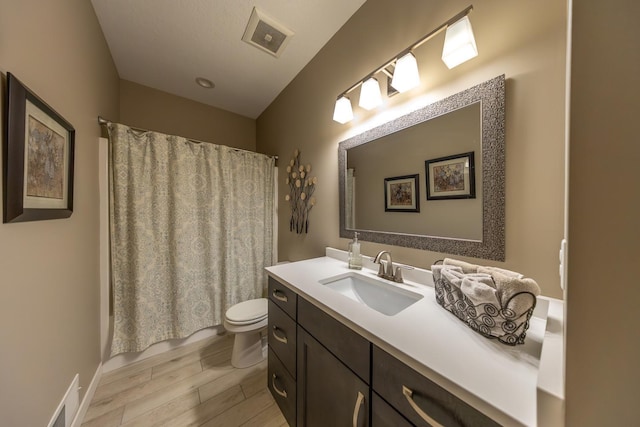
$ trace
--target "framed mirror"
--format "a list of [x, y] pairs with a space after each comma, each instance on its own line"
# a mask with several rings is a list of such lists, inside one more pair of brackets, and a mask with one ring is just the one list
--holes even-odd
[[[338, 149], [339, 175], [340, 237], [350, 238], [358, 230], [360, 240], [491, 260], [505, 261], [505, 77], [502, 75], [341, 142]], [[395, 179], [395, 177], [416, 177], [409, 181]], [[389, 209], [389, 203], [395, 204], [396, 209]], [[414, 208], [402, 209], [403, 205]]]

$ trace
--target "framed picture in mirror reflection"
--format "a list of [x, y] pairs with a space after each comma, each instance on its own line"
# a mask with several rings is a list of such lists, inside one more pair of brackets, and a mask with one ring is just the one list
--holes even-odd
[[420, 212], [419, 199], [419, 174], [410, 175], [387, 178], [384, 179], [385, 211], [389, 212], [393, 211], [402, 212]]
[[475, 184], [474, 152], [468, 152], [459, 154], [427, 160], [425, 161], [426, 177], [426, 188], [427, 200], [466, 199], [476, 199]]

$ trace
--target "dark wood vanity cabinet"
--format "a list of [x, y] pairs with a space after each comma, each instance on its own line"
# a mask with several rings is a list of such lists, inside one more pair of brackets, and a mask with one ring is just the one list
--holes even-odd
[[297, 326], [296, 321], [291, 318], [272, 301], [269, 301], [268, 336], [269, 347], [279, 359], [288, 373], [295, 379], [296, 375]]
[[344, 324], [273, 279], [269, 277], [269, 336], [268, 387], [290, 426], [309, 427], [320, 426], [397, 427], [420, 426], [454, 426], [493, 427], [499, 425], [388, 353], [374, 345]]
[[375, 392], [372, 392], [372, 407], [371, 409], [372, 427], [413, 427], [413, 425]]
[[377, 347], [373, 345], [372, 358], [372, 387], [374, 391], [414, 425], [419, 426], [478, 427], [498, 427], [498, 424], [463, 401], [442, 388], [391, 355]]
[[297, 294], [271, 277], [268, 278], [268, 287], [269, 299], [275, 303], [280, 308], [292, 319], [296, 321], [297, 313]]
[[369, 426], [369, 401], [370, 391], [369, 386], [356, 375], [309, 333], [299, 326], [298, 331], [298, 367], [297, 390], [297, 425], [309, 427], [342, 426], [355, 426], [364, 427]]
[[360, 335], [304, 299], [300, 298], [298, 309], [298, 366], [297, 389], [298, 394], [297, 411], [297, 426], [353, 426], [364, 427], [369, 426], [370, 398], [369, 380], [370, 376], [370, 343]]
[[342, 323], [304, 299], [300, 297], [298, 323], [343, 363], [369, 385], [370, 379], [370, 357], [371, 345], [369, 341]]
[[370, 427], [370, 362], [371, 344], [364, 338], [273, 279], [269, 278], [268, 358], [268, 387], [290, 426], [349, 426]]
[[296, 426], [296, 381], [287, 371], [282, 363], [275, 354], [271, 348], [268, 352], [268, 387], [274, 399], [278, 405], [282, 413], [290, 426]]
[[270, 391], [290, 426], [296, 426], [296, 379], [297, 371], [296, 362], [297, 340], [297, 295], [274, 279], [269, 278], [268, 340], [269, 345], [268, 358], [268, 387]]

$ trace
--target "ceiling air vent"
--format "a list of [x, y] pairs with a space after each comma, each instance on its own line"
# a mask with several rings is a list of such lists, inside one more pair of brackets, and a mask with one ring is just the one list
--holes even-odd
[[242, 40], [257, 48], [266, 52], [278, 58], [294, 34], [293, 32], [266, 15], [254, 7], [250, 18], [244, 33]]

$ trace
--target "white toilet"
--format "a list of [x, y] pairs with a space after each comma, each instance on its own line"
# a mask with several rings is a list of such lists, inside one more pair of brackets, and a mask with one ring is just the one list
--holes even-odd
[[231, 361], [232, 365], [237, 368], [243, 368], [251, 366], [258, 363], [264, 359], [262, 340], [261, 333], [267, 326], [268, 322], [268, 301], [265, 297], [246, 301], [236, 304], [226, 311], [224, 323], [224, 327], [227, 331], [235, 334], [234, 343]]

